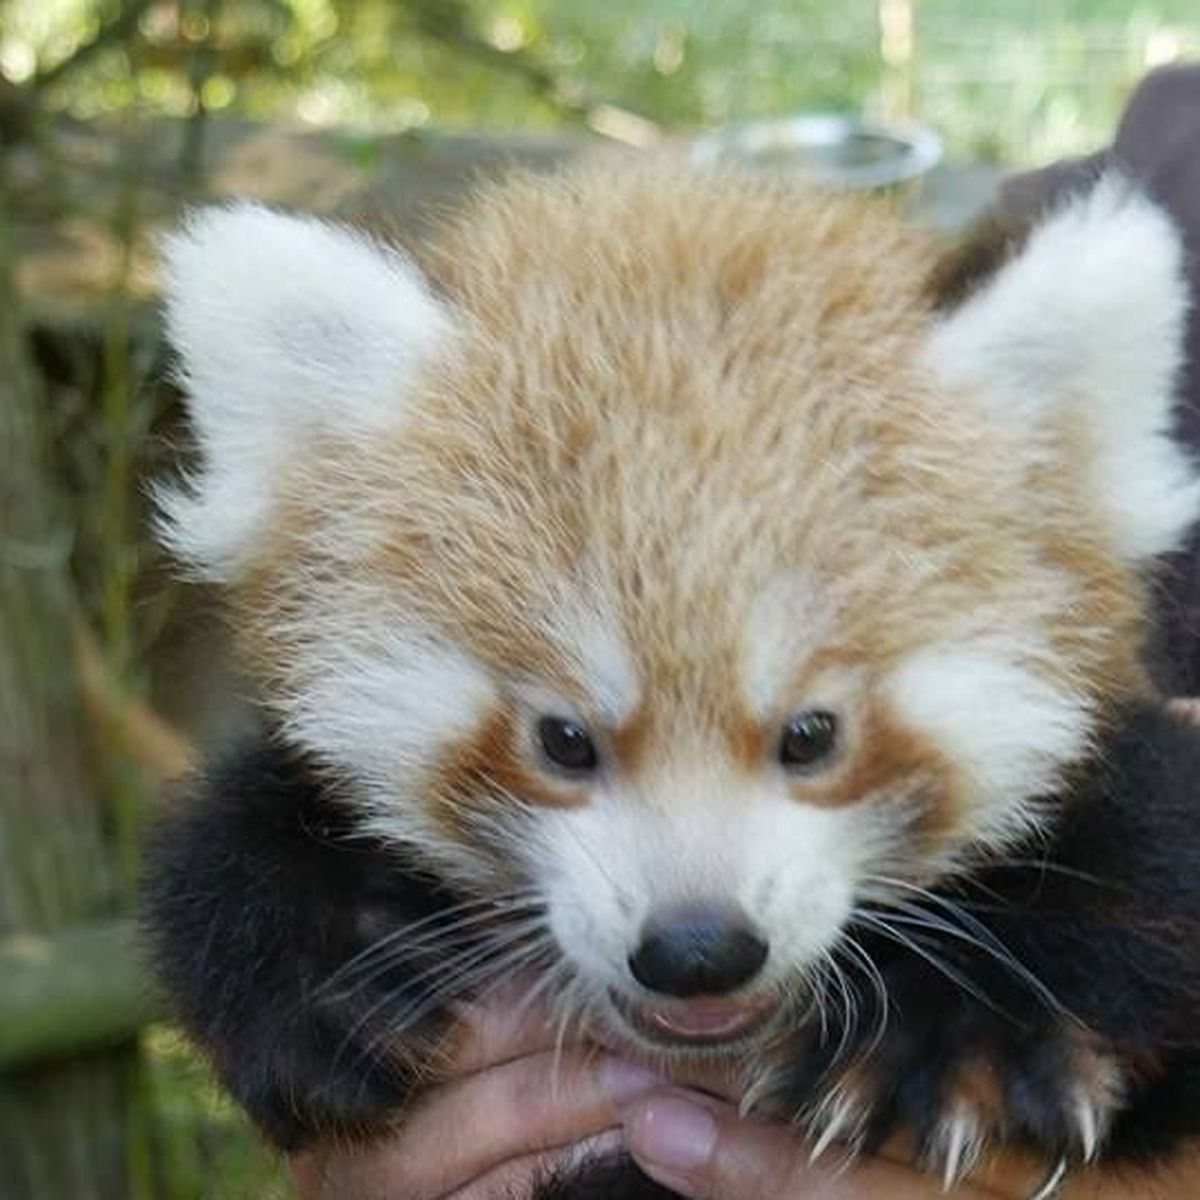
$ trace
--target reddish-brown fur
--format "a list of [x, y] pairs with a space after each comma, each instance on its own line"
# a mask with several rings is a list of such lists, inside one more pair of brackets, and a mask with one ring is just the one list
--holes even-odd
[[[241, 591], [244, 640], [277, 699], [301, 688], [322, 629], [374, 620], [382, 603], [440, 630], [502, 676], [527, 673], [552, 683], [582, 708], [589, 702], [568, 648], [548, 636], [542, 617], [597, 581], [643, 683], [636, 714], [609, 735], [626, 770], [640, 771], [682, 727], [719, 746], [747, 771], [772, 751], [781, 713], [756, 713], [745, 684], [747, 620], [757, 598], [780, 578], [801, 578], [822, 600], [828, 624], [795, 669], [785, 702], [803, 704], [807, 679], [828, 665], [865, 676], [852, 759], [824, 780], [796, 783], [797, 800], [845, 805], [898, 773], [936, 776], [930, 828], [952, 828], [958, 784], [940, 752], [886, 709], [877, 683], [907, 654], [946, 635], [948, 620], [972, 631], [1035, 630], [1043, 644], [1036, 670], [1096, 701], [1139, 687], [1140, 586], [1116, 558], [1084, 485], [1085, 434], [1062, 427], [1049, 466], [1036, 466], [1012, 433], [990, 425], [976, 406], [941, 390], [919, 362], [935, 313], [925, 285], [937, 247], [880, 205], [614, 162], [492, 188], [439, 236], [425, 263], [459, 319], [460, 333], [426, 373], [407, 421], [372, 444], [327, 441], [296, 467], [281, 499], [277, 534]], [[496, 719], [435, 775], [433, 791], [460, 792], [470, 761], [498, 749]], [[508, 782], [530, 802], [562, 803], [516, 767]]]

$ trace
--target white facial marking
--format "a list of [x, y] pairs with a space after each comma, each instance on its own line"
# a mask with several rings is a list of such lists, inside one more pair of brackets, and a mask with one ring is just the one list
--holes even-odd
[[219, 580], [236, 574], [266, 522], [280, 478], [315, 437], [368, 435], [398, 418], [416, 371], [452, 327], [449, 312], [431, 295], [415, 267], [396, 250], [371, 241], [366, 235], [310, 218], [290, 216], [245, 204], [200, 212], [164, 243], [167, 333], [175, 349], [202, 458], [201, 472], [180, 489], [161, 492], [164, 539], [201, 574]]
[[882, 860], [898, 832], [887, 806], [867, 804], [828, 808], [795, 802], [782, 782], [689, 773], [678, 769], [635, 792], [615, 783], [597, 785], [585, 807], [542, 813], [527, 849], [528, 867], [548, 898], [551, 925], [565, 954], [592, 985], [628, 993], [636, 989], [626, 961], [638, 944], [648, 916], [690, 903], [726, 903], [741, 909], [768, 942], [771, 950], [759, 981], [776, 984], [809, 965], [835, 941], [851, 911], [856, 884], [870, 864]]
[[951, 387], [973, 393], [996, 419], [1022, 432], [1035, 456], [1038, 438], [1053, 418], [1069, 414], [1092, 443], [1092, 485], [1096, 506], [1109, 515], [1114, 542], [1122, 555], [1134, 563], [1174, 547], [1200, 512], [1200, 492], [1195, 469], [1170, 436], [1173, 387], [1182, 356], [1183, 323], [1188, 303], [1180, 237], [1165, 214], [1121, 177], [1114, 174], [1052, 216], [1034, 233], [1023, 251], [937, 328], [928, 345], [927, 360], [937, 375]]
[[620, 726], [634, 714], [641, 699], [641, 688], [637, 666], [623, 631], [618, 612], [597, 572], [589, 572], [585, 578], [563, 587], [561, 597], [541, 619], [547, 634], [571, 659], [576, 678], [601, 719], [611, 727]]
[[404, 791], [416, 784], [448, 744], [472, 736], [497, 700], [494, 687], [486, 671], [464, 651], [432, 633], [411, 629], [391, 629], [334, 647], [286, 716], [286, 730], [297, 742], [365, 784], [374, 805], [386, 818], [416, 807]]
[[1027, 802], [1054, 787], [1063, 767], [1084, 753], [1093, 722], [1083, 698], [1032, 670], [1019, 648], [999, 640], [937, 645], [919, 651], [899, 666], [888, 682], [894, 710], [911, 726], [928, 735], [975, 784], [980, 803], [974, 817], [975, 835], [984, 841], [1002, 841], [1023, 831], [1035, 817]]
[[780, 576], [763, 590], [752, 606], [745, 635], [744, 686], [753, 712], [766, 715], [798, 699], [787, 695], [785, 686], [828, 636], [832, 622], [828, 602], [821, 599], [815, 589], [803, 580], [788, 576]]

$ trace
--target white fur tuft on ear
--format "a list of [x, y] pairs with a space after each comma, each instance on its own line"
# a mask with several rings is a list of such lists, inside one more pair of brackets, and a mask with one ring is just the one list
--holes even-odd
[[1122, 176], [1113, 173], [1051, 216], [1033, 233], [1025, 248], [980, 291], [942, 321], [928, 344], [927, 361], [947, 385], [977, 395], [996, 418], [1026, 427], [1032, 440], [1055, 418], [1068, 417], [1091, 442], [1092, 485], [1098, 506], [1108, 515], [1117, 550], [1134, 563], [1174, 547], [1200, 512], [1200, 485], [1190, 462], [1170, 437], [1173, 386], [1181, 361], [1188, 292], [1183, 274], [1181, 238], [1166, 215]]
[[1094, 719], [1085, 697], [1034, 671], [1025, 659], [1036, 649], [999, 635], [992, 638], [927, 646], [900, 664], [888, 682], [890, 698], [903, 719], [933, 739], [975, 789], [976, 809], [964, 816], [975, 838], [986, 844], [1001, 845], [1037, 824], [1036, 798], [1057, 786], [1062, 769], [1085, 753]]
[[376, 431], [403, 412], [404, 392], [422, 361], [450, 328], [450, 314], [431, 294], [417, 269], [398, 250], [375, 242], [362, 233], [313, 218], [284, 215], [249, 203], [199, 212], [164, 243], [167, 333], [176, 353], [202, 460], [199, 473], [182, 488], [160, 493], [165, 541], [207, 578], [229, 578], [247, 560], [268, 513], [279, 474], [313, 436]]

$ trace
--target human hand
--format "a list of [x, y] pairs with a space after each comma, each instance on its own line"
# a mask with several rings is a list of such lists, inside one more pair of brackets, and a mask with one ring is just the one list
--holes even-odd
[[465, 1009], [453, 1041], [439, 1058], [439, 1081], [419, 1093], [392, 1137], [361, 1147], [323, 1146], [295, 1158], [291, 1168], [301, 1200], [491, 1200], [497, 1196], [528, 1195], [535, 1181], [568, 1154], [605, 1151], [621, 1145], [620, 1107], [664, 1082], [658, 1075], [593, 1047], [555, 1047], [554, 1024], [545, 1013], [497, 998], [485, 1008]]
[[[334, 1146], [308, 1153], [292, 1165], [301, 1200], [494, 1200], [495, 1196], [528, 1195], [536, 1178], [568, 1152], [602, 1151], [629, 1144], [647, 1172], [684, 1196], [705, 1200], [873, 1200], [933, 1200], [943, 1194], [931, 1178], [891, 1163], [872, 1162], [850, 1173], [809, 1165], [805, 1148], [793, 1130], [780, 1123], [738, 1118], [735, 1109], [707, 1094], [664, 1089], [664, 1081], [644, 1069], [600, 1051], [574, 1047], [556, 1054], [546, 1015], [538, 1012], [515, 1022], [504, 1005], [468, 1012], [455, 1043], [445, 1056], [446, 1081], [423, 1092], [392, 1138], [358, 1150]], [[678, 1145], [679, 1127], [671, 1125], [681, 1103], [713, 1119], [716, 1136], [709, 1157], [695, 1168], [679, 1170], [662, 1161], [662, 1151]], [[958, 1200], [994, 1200], [1005, 1193], [960, 1190]], [[727, 1081], [717, 1076], [695, 1081], [725, 1091]]]
[[[886, 1160], [869, 1161], [846, 1173], [832, 1158], [832, 1166], [813, 1165], [795, 1131], [782, 1123], [738, 1118], [735, 1108], [707, 1094], [664, 1089], [662, 1080], [642, 1068], [601, 1052], [576, 1047], [556, 1053], [544, 1013], [530, 1013], [517, 1022], [504, 1005], [466, 1013], [457, 1041], [445, 1056], [446, 1081], [423, 1092], [392, 1138], [363, 1148], [328, 1147], [305, 1154], [292, 1165], [301, 1200], [485, 1200], [531, 1192], [535, 1179], [568, 1153], [629, 1147], [647, 1173], [693, 1200], [940, 1200], [943, 1194], [933, 1178]], [[712, 1120], [715, 1137], [706, 1158], [692, 1168], [673, 1166], [663, 1156], [681, 1148], [680, 1116], [697, 1111]], [[955, 1200], [990, 1200], [1029, 1193], [961, 1188]], [[703, 1079], [704, 1085], [725, 1091], [725, 1082], [717, 1077]]]

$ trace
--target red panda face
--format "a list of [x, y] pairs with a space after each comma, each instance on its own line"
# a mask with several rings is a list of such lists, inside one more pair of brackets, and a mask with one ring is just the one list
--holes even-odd
[[232, 583], [245, 642], [287, 735], [345, 778], [371, 830], [414, 848], [465, 890], [537, 897], [563, 978], [582, 1002], [642, 1042], [694, 1049], [744, 1039], [810, 980], [864, 900], [928, 882], [1018, 841], [1054, 815], [1050, 798], [1112, 702], [1139, 686], [1140, 564], [1175, 541], [1192, 517], [1197, 487], [1164, 433], [1182, 306], [1177, 240], [1158, 211], [1112, 182], [1052, 219], [994, 280], [951, 315], [935, 314], [922, 289], [932, 247], [884, 211], [729, 176], [682, 177], [644, 168], [588, 168], [554, 181], [517, 181], [484, 196], [428, 255], [437, 298], [408, 260], [340, 230], [248, 209], [204, 217], [171, 245], [171, 335], [183, 356], [206, 467], [194, 488], [167, 500], [170, 540], [202, 570]]

